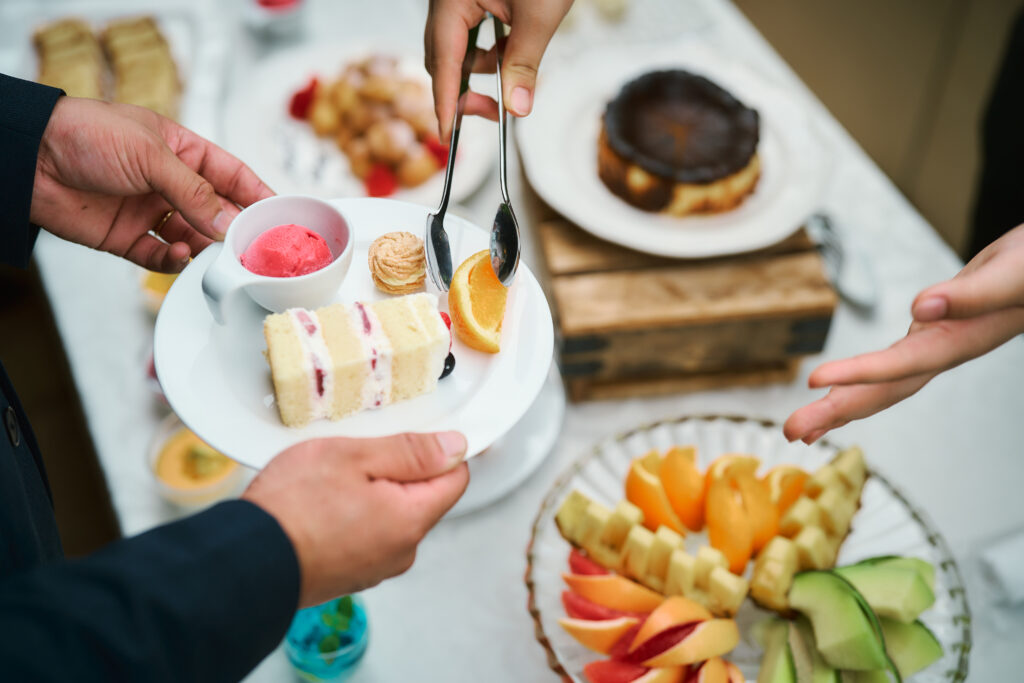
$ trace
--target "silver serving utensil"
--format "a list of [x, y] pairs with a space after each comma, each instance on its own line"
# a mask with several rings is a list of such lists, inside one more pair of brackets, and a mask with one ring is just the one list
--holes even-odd
[[462, 66], [460, 87], [453, 122], [442, 197], [438, 210], [427, 217], [425, 243], [427, 269], [431, 279], [440, 290], [448, 292], [453, 274], [450, 245], [444, 225], [444, 219], [450, 198], [453, 170], [466, 96], [469, 89], [469, 79], [472, 69], [480, 24], [469, 31], [466, 51]]
[[495, 216], [490, 237], [490, 255], [492, 268], [501, 283], [507, 287], [511, 285], [520, 260], [520, 239], [518, 223], [511, 205], [507, 183], [506, 142], [506, 111], [503, 104], [503, 98], [501, 72], [504, 48], [505, 27], [497, 17], [493, 17], [497, 60], [496, 68], [499, 141], [499, 179], [502, 201]]
[[851, 247], [848, 240], [845, 245], [838, 228], [828, 214], [816, 213], [808, 219], [805, 226], [808, 234], [817, 247], [823, 259], [827, 276], [839, 294], [847, 303], [864, 312], [870, 312], [877, 304], [879, 296], [877, 282], [870, 264], [864, 254]]

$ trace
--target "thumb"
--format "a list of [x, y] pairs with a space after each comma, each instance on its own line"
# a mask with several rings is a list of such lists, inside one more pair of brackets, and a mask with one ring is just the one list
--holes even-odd
[[366, 473], [371, 477], [405, 483], [425, 481], [442, 475], [454, 469], [464, 460], [467, 446], [465, 437], [459, 432], [450, 431], [424, 434], [406, 433], [364, 441], [367, 455], [365, 466]]
[[957, 277], [925, 289], [914, 300], [911, 311], [916, 321], [929, 322], [942, 319], [958, 319], [971, 318], [1024, 304], [1024, 259], [1010, 252], [998, 255], [979, 267], [968, 272], [963, 272]]
[[[502, 94], [506, 109], [515, 116], [526, 116], [532, 109], [538, 68], [548, 43], [556, 30], [565, 12], [559, 12], [547, 3], [521, 3], [516, 6], [501, 67], [502, 85]], [[555, 6], [561, 3], [550, 3]]]
[[169, 147], [163, 146], [155, 154], [150, 164], [148, 180], [152, 188], [166, 199], [169, 204], [194, 228], [203, 235], [216, 240], [222, 239], [233, 216], [222, 205], [212, 184], [195, 172], [175, 155]]

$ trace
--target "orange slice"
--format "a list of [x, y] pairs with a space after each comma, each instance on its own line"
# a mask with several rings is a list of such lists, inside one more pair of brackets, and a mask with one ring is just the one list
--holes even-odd
[[461, 341], [472, 348], [489, 353], [497, 353], [500, 349], [501, 328], [507, 300], [507, 290], [494, 273], [490, 261], [489, 250], [483, 250], [466, 259], [454, 273], [448, 297], [452, 328]]
[[660, 464], [659, 475], [664, 489], [672, 508], [681, 521], [691, 530], [698, 531], [704, 526], [704, 515], [705, 486], [704, 479], [696, 464], [696, 450], [692, 447], [673, 447], [668, 450]]
[[728, 683], [746, 683], [746, 678], [738, 667], [734, 663], [722, 660], [724, 661], [728, 677]]
[[686, 532], [685, 527], [673, 510], [657, 472], [660, 468], [660, 458], [655, 450], [646, 456], [633, 460], [625, 482], [625, 494], [628, 501], [640, 508], [644, 515], [643, 524], [652, 531], [656, 531], [659, 526], [664, 525], [684, 536]]
[[563, 578], [572, 592], [594, 603], [613, 609], [634, 612], [650, 612], [657, 608], [665, 599], [662, 595], [624, 577], [612, 574], [606, 575], [579, 575], [563, 573]]
[[779, 516], [778, 510], [771, 501], [768, 486], [763, 480], [759, 480], [749, 474], [743, 474], [735, 478], [735, 483], [740, 493], [743, 505], [752, 528], [752, 549], [755, 554], [774, 537], [778, 534]]
[[639, 623], [638, 618], [628, 617], [621, 617], [616, 619], [604, 620], [591, 620], [567, 618], [558, 619], [558, 623], [575, 639], [589, 649], [604, 654], [608, 654], [612, 647], [627, 632]]
[[768, 488], [770, 499], [777, 509], [780, 516], [802, 495], [805, 484], [810, 475], [795, 465], [779, 465], [769, 470], [764, 479]]
[[706, 486], [709, 487], [714, 479], [734, 477], [743, 473], [754, 474], [760, 464], [760, 460], [754, 456], [741, 454], [725, 454], [714, 460], [706, 472]]
[[706, 520], [710, 545], [724, 554], [728, 560], [730, 573], [738, 574], [742, 573], [753, 551], [753, 527], [743, 503], [741, 495], [733, 479], [714, 479], [708, 491], [706, 501]]

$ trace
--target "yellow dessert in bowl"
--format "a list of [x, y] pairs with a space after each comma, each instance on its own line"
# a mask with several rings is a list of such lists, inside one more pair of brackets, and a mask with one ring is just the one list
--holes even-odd
[[239, 492], [244, 480], [244, 469], [238, 463], [210, 447], [180, 422], [176, 415], [171, 415], [163, 422], [154, 439], [149, 454], [149, 465], [160, 495], [170, 502], [186, 508], [202, 507], [220, 500], [232, 497]]
[[158, 313], [163, 301], [178, 275], [144, 270], [140, 279], [140, 284], [144, 299], [144, 305], [149, 312], [154, 315]]

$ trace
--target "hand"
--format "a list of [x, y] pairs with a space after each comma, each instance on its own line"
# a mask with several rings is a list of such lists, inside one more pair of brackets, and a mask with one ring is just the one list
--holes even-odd
[[[31, 220], [64, 239], [121, 256], [151, 270], [179, 273], [194, 255], [222, 236], [239, 209], [274, 193], [246, 166], [227, 152], [164, 117], [144, 108], [61, 96], [52, 114], [40, 144], [31, 207]], [[172, 209], [176, 212], [161, 225], [161, 221]], [[149, 232], [158, 227], [160, 240]]]
[[468, 469], [463, 460], [466, 448], [465, 438], [455, 431], [436, 434], [403, 434], [379, 439], [352, 439], [338, 438], [309, 441], [287, 449], [272, 460], [253, 481], [242, 497], [258, 504], [276, 518], [292, 542], [301, 568], [300, 606], [316, 605], [339, 595], [357, 592], [405, 571], [413, 564], [417, 544], [461, 496], [468, 483]]
[[1024, 228], [1023, 224], [995, 241], [973, 259], [951, 280], [931, 286], [919, 293], [912, 305], [913, 322], [907, 335], [887, 349], [823, 364], [810, 375], [809, 386], [813, 388], [832, 386], [828, 395], [794, 412], [783, 426], [786, 437], [812, 443], [830, 430], [844, 425], [852, 420], [869, 416], [914, 394], [938, 374], [986, 353], [1024, 332]]
[[[502, 69], [503, 101], [508, 112], [516, 116], [526, 116], [531, 111], [538, 67], [548, 43], [572, 4], [572, 0], [431, 0], [425, 33], [426, 70], [432, 75], [435, 110], [439, 123], [440, 139], [444, 142], [450, 139], [452, 121], [455, 111], [469, 31], [481, 21], [488, 10], [509, 27]], [[483, 116], [497, 121], [498, 108], [495, 99], [469, 91], [463, 114]], [[475, 72], [495, 72], [496, 56], [493, 48], [486, 52], [478, 49], [474, 67]]]

